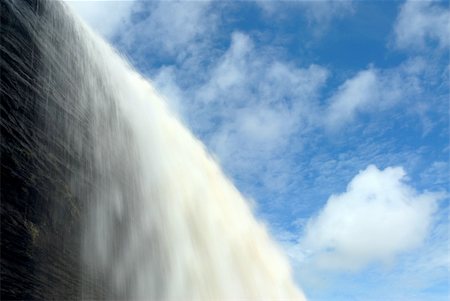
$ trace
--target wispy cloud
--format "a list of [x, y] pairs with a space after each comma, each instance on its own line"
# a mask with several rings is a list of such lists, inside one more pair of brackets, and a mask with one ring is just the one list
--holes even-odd
[[431, 78], [428, 74], [432, 68], [422, 57], [415, 57], [417, 58], [407, 60], [395, 67], [382, 69], [372, 66], [367, 69], [361, 71], [341, 84], [327, 101], [328, 105], [325, 115], [324, 124], [327, 129], [334, 131], [357, 120], [358, 116], [369, 113], [369, 114], [384, 112], [400, 104], [405, 107], [410, 107], [414, 102], [415, 109], [409, 109], [405, 111], [410, 114], [420, 118], [424, 116], [420, 106], [426, 105], [420, 102], [426, 84], [426, 80]]
[[411, 51], [422, 51], [428, 48], [435, 48], [436, 45], [441, 48], [450, 46], [450, 11], [445, 3], [429, 1], [413, 1], [409, 0], [402, 6], [394, 29], [395, 37], [395, 46], [401, 49]]
[[297, 132], [302, 127], [308, 127], [318, 91], [327, 78], [327, 70], [319, 66], [312, 65], [302, 69], [289, 62], [275, 59], [271, 53], [267, 53], [263, 50], [254, 48], [250, 37], [241, 33], [234, 33], [230, 47], [218, 61], [217, 65], [210, 71], [210, 80], [199, 88], [196, 99], [214, 106], [219, 105], [221, 109], [213, 115], [224, 123], [224, 127], [212, 140], [212, 147], [228, 161], [235, 152], [224, 149], [221, 144], [225, 138], [236, 150], [269, 151], [275, 147], [283, 148], [291, 135]]
[[338, 90], [335, 95], [331, 97], [330, 105], [328, 109], [326, 121], [329, 127], [334, 129], [347, 122], [353, 121], [358, 112], [369, 110], [370, 108], [375, 106], [379, 99], [377, 98], [379, 82], [378, 84], [378, 76], [375, 71], [368, 69], [360, 72], [352, 78], [346, 81]]
[[[333, 20], [346, 17], [354, 12], [354, 1], [350, 0], [339, 0], [335, 1], [331, 0], [305, 1], [296, 1], [292, 1], [283, 3], [284, 5], [289, 7], [294, 10], [299, 14], [303, 15], [309, 28], [317, 38], [321, 36], [328, 28]], [[283, 19], [285, 14], [283, 8], [279, 5], [279, 1], [259, 1], [258, 4], [261, 7], [265, 14], [271, 18], [279, 19]]]
[[215, 15], [210, 9], [211, 5], [211, 1], [149, 1], [147, 2], [139, 2], [137, 9], [138, 13], [133, 15], [133, 23], [126, 27], [120, 36], [119, 43], [128, 49], [134, 51], [143, 56], [147, 53], [151, 53], [159, 59], [163, 58], [168, 59], [183, 60], [193, 51], [214, 32], [215, 24]]

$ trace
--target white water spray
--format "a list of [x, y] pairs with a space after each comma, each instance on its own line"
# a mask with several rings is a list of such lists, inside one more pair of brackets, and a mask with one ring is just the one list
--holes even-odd
[[[42, 10], [50, 10], [49, 17], [30, 22], [29, 31], [35, 32], [34, 41], [43, 51], [40, 85], [47, 88], [49, 97], [65, 115], [54, 114], [47, 106], [42, 113], [47, 123], [49, 135], [66, 137], [67, 143], [63, 148], [66, 157], [83, 164], [75, 164], [69, 175], [70, 189], [84, 204], [82, 238], [82, 299], [102, 298], [121, 300], [304, 300], [303, 295], [293, 282], [289, 265], [262, 225], [255, 220], [247, 202], [222, 172], [203, 146], [169, 111], [165, 102], [148, 81], [135, 72], [112, 48], [58, 3], [48, 1]], [[23, 19], [26, 26], [30, 16], [24, 15]], [[57, 25], [62, 16], [66, 25]]]

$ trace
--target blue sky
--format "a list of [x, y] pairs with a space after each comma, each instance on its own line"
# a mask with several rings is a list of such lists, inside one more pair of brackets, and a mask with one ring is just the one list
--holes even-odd
[[168, 1], [160, 2], [119, 1], [115, 2], [70, 2], [76, 12], [119, 50], [141, 74], [149, 78], [164, 96], [172, 109], [207, 147], [239, 189], [250, 201], [258, 218], [263, 221], [291, 260], [295, 278], [310, 300], [430, 300], [449, 300], [449, 73], [450, 19], [449, 2], [403, 1], [263, 1], [215, 2], [206, 0], [191, 2]]

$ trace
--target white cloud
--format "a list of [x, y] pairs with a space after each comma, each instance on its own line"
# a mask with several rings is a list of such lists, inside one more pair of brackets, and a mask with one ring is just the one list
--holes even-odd
[[247, 76], [251, 56], [254, 49], [252, 41], [247, 35], [237, 32], [232, 35], [230, 47], [218, 61], [211, 73], [211, 79], [200, 90], [199, 95], [204, 102], [217, 101], [225, 101], [219, 98], [219, 95], [225, 92], [230, 96], [230, 93], [241, 96], [239, 98], [246, 98], [243, 94], [242, 88], [248, 85], [250, 80]]
[[315, 65], [311, 65], [307, 68], [298, 68], [291, 63], [276, 59], [276, 54], [266, 49], [256, 49], [251, 38], [247, 35], [239, 32], [232, 33], [231, 45], [209, 72], [209, 80], [201, 87], [197, 96], [205, 103], [214, 102], [222, 103], [228, 107], [232, 106], [239, 107], [257, 104], [262, 105], [285, 107], [290, 106], [289, 109], [294, 112], [300, 109], [301, 102], [310, 102], [317, 91], [324, 83], [328, 74], [325, 68]]
[[450, 11], [445, 4], [429, 1], [414, 1], [408, 0], [402, 7], [394, 28], [395, 44], [399, 49], [404, 49], [412, 51], [425, 50], [430, 43], [436, 43], [440, 49], [450, 45]]
[[197, 50], [200, 45], [208, 40], [211, 35], [215, 30], [216, 22], [216, 16], [211, 9], [211, 1], [149, 1], [145, 2], [139, 2], [140, 6], [136, 9], [140, 12], [141, 17], [125, 28], [120, 40], [120, 43], [132, 50], [154, 55], [170, 56], [175, 57], [179, 60], [183, 60]]
[[[423, 87], [423, 76], [427, 67], [426, 62], [422, 59], [416, 58], [408, 60], [396, 67], [389, 69], [379, 69], [372, 67], [359, 72], [354, 76], [346, 80], [333, 94], [327, 101], [328, 105], [325, 109], [324, 120], [324, 124], [327, 129], [334, 131], [355, 120], [359, 114], [366, 113], [374, 113], [386, 110], [400, 103], [406, 106], [418, 98]], [[417, 102], [414, 106], [418, 106]], [[417, 114], [419, 111], [413, 112]]]
[[334, 128], [346, 122], [352, 121], [358, 111], [363, 111], [368, 110], [370, 106], [374, 106], [375, 101], [377, 100], [378, 88], [378, 76], [374, 70], [369, 69], [362, 71], [352, 78], [348, 80], [342, 85], [331, 99], [326, 118], [326, 121], [331, 128]]
[[304, 1], [301, 0], [297, 1], [292, 1], [284, 3], [281, 6], [279, 1], [259, 1], [258, 4], [270, 18], [283, 18], [284, 14], [283, 11], [288, 4], [292, 9], [296, 10], [303, 15], [307, 21], [310, 28], [315, 34], [322, 34], [330, 25], [334, 19], [339, 19], [348, 16], [354, 12], [354, 3], [350, 0], [322, 0]]
[[132, 11], [134, 0], [121, 0], [117, 1], [105, 0], [90, 1], [86, 0], [64, 0], [75, 12], [78, 15], [97, 32], [106, 38], [110, 38], [116, 34], [123, 26], [127, 21]]
[[380, 262], [389, 263], [400, 253], [409, 251], [421, 245], [427, 236], [436, 208], [436, 203], [443, 195], [434, 193], [419, 193], [405, 182], [405, 171], [400, 167], [389, 167], [384, 170], [379, 170], [376, 166], [370, 165], [353, 178], [344, 193], [331, 196], [320, 213], [309, 221], [303, 238], [300, 243], [314, 264], [321, 268], [328, 269], [347, 269], [352, 270], [359, 269], [373, 262]]
[[[235, 32], [232, 36], [230, 47], [217, 61], [207, 73], [209, 79], [200, 86], [193, 95], [198, 107], [210, 107], [209, 115], [202, 117], [217, 121], [213, 124], [215, 132], [209, 140], [210, 147], [218, 155], [225, 166], [237, 173], [257, 175], [273, 160], [283, 153], [290, 142], [291, 147], [299, 141], [294, 138], [300, 138], [299, 132], [310, 126], [316, 115], [312, 113], [315, 109], [318, 92], [325, 82], [328, 75], [327, 70], [319, 66], [313, 65], [303, 68], [295, 66], [293, 62], [288, 62], [276, 59], [273, 52], [267, 49], [256, 49], [251, 38], [243, 33]], [[274, 178], [271, 183], [277, 182]], [[280, 167], [284, 164], [276, 164]]]

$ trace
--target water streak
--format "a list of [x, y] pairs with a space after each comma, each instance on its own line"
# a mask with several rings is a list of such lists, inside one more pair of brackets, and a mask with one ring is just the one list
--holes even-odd
[[203, 144], [190, 133], [170, 112], [165, 101], [147, 80], [141, 76], [107, 43], [94, 33], [65, 6], [53, 1], [42, 1], [39, 18], [27, 10], [17, 11], [41, 52], [39, 56], [39, 78], [28, 86], [45, 94], [46, 103], [40, 105], [38, 114], [44, 122], [42, 129], [50, 139], [43, 147], [46, 151], [60, 150], [54, 162], [66, 167], [59, 177], [67, 183], [67, 189], [82, 204], [81, 209], [81, 297], [85, 299], [99, 298], [127, 300], [133, 299], [148, 300], [304, 300], [303, 295], [293, 282], [288, 262], [268, 235], [263, 225], [255, 220], [247, 202], [222, 172], [219, 166], [209, 155]]

